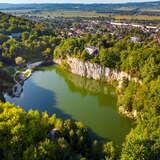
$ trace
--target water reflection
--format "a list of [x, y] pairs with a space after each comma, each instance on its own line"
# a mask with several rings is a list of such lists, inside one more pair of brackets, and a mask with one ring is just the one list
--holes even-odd
[[84, 97], [88, 95], [97, 96], [99, 102], [99, 106], [103, 106], [114, 107], [112, 106], [116, 107], [116, 98], [115, 89], [106, 83], [100, 81], [96, 81], [92, 79], [89, 79], [82, 77], [79, 76], [66, 71], [58, 67], [57, 66], [56, 71], [63, 79], [64, 79], [68, 86], [70, 90], [70, 91], [75, 92], [79, 94]]
[[49, 114], [56, 113], [58, 117], [65, 118], [70, 118], [81, 121], [86, 125], [97, 135], [101, 137], [106, 138], [113, 140], [118, 143], [122, 142], [126, 134], [130, 131], [132, 124], [128, 119], [126, 119], [118, 114], [117, 109], [116, 103], [117, 99], [113, 88], [104, 83], [93, 80], [89, 80], [70, 73], [63, 70], [58, 67], [48, 67], [44, 68], [41, 68], [41, 70], [34, 72], [32, 76], [25, 82], [23, 88], [23, 92], [20, 97], [13, 97], [5, 95], [6, 100], [13, 102], [24, 107], [26, 110], [31, 109], [37, 109], [41, 111], [47, 111]]

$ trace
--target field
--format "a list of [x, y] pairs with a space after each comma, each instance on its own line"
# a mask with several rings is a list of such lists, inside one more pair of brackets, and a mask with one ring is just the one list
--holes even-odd
[[104, 17], [108, 17], [108, 14], [101, 14], [97, 13], [94, 11], [75, 11], [77, 10], [73, 11], [58, 10], [56, 11], [44, 11], [36, 12], [32, 12], [32, 15], [38, 16], [49, 17], [47, 16], [54, 17], [90, 17], [88, 18], [93, 17], [100, 17], [100, 16]]
[[82, 17], [86, 18], [97, 17], [104, 17], [108, 18], [109, 17], [116, 20], [137, 21], [143, 21], [154, 22], [152, 21], [159, 23], [160, 21], [160, 16], [156, 16], [140, 15], [118, 15], [103, 13], [96, 13], [96, 11], [71, 11], [59, 10], [57, 11], [46, 11], [32, 12], [32, 15], [37, 16], [48, 17], [48, 16], [52, 18], [57, 17], [64, 17], [68, 18], [72, 17], [76, 18], [74, 17]]
[[65, 17], [67, 18], [72, 17], [76, 18], [74, 17], [84, 17], [88, 18], [93, 17], [107, 17], [110, 15], [103, 13], [105, 14], [101, 13], [103, 14], [99, 13], [96, 13], [96, 11], [87, 11], [71, 10], [64, 10], [48, 11], [43, 11], [27, 10], [3, 10], [1, 11], [7, 13], [12, 14], [18, 16], [27, 15], [38, 16], [45, 17], [45, 18], [50, 16], [51, 18], [58, 17]]
[[127, 15], [114, 15], [116, 16], [112, 16], [117, 20], [138, 20], [153, 21], [160, 21], [160, 16], [154, 16], [140, 15], [131, 15], [133, 16]]
[[[98, 13], [95, 11], [89, 11], [71, 10], [57, 10], [53, 11], [49, 10], [42, 11], [32, 10], [3, 10], [3, 12], [9, 13], [17, 16], [28, 15], [35, 16], [46, 17], [44, 18], [51, 17], [49, 18], [62, 17], [69, 18], [74, 17], [72, 18], [81, 17], [87, 18], [96, 17], [104, 17], [108, 18], [109, 17], [118, 21], [118, 20], [135, 21], [147, 21], [154, 22], [152, 21], [159, 22], [160, 22], [160, 16], [141, 15], [126, 15], [114, 14], [102, 13]], [[124, 9], [128, 10], [131, 8], [126, 8]], [[159, 11], [158, 9], [157, 12]]]

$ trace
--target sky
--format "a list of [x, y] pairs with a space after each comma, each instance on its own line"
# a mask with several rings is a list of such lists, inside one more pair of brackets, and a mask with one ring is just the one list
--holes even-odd
[[155, 0], [0, 0], [0, 3], [118, 3], [133, 2], [142, 2], [157, 1]]

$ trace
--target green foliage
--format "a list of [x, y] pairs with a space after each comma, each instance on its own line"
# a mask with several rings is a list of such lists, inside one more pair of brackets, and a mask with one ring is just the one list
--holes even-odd
[[[21, 18], [16, 17], [6, 14], [0, 12], [0, 18], [1, 16], [0, 23], [0, 32], [4, 34], [0, 34], [0, 44], [2, 44], [2, 55], [9, 58], [13, 59], [18, 56], [22, 57], [27, 60], [30, 60], [34, 58], [44, 58], [44, 60], [52, 60], [52, 54], [55, 47], [55, 46], [59, 44], [60, 40], [60, 39], [53, 36], [55, 32], [52, 32], [48, 29], [42, 24]], [[10, 35], [11, 39], [8, 35]]]
[[142, 69], [142, 77], [144, 78], [144, 82], [147, 82], [152, 80], [159, 75], [160, 75], [160, 64], [159, 64], [155, 62], [157, 60], [153, 57], [149, 57], [146, 61], [146, 62]]
[[[103, 154], [100, 149], [100, 143], [96, 140], [92, 142], [89, 135], [87, 128], [80, 122], [76, 122], [70, 119], [63, 121], [59, 119], [53, 114], [50, 118], [46, 112], [41, 114], [37, 111], [30, 110], [26, 112], [20, 107], [18, 107], [9, 103], [4, 103], [0, 102], [0, 142], [1, 140], [0, 147], [0, 159], [10, 160], [14, 159], [19, 160], [25, 159], [24, 160], [32, 159], [30, 160], [39, 160], [46, 159], [51, 160], [51, 159], [55, 160], [68, 159], [89, 159], [94, 160], [102, 158]], [[110, 157], [114, 156], [115, 151], [112, 145], [113, 144], [109, 144], [105, 147], [104, 154]], [[50, 131], [54, 128], [59, 130], [58, 137], [52, 139], [50, 136]], [[109, 149], [106, 151], [106, 147]]]
[[[100, 64], [103, 66], [119, 70], [122, 70], [128, 73], [133, 76], [135, 76], [144, 80], [144, 82], [147, 82], [156, 78], [160, 73], [159, 74], [160, 68], [160, 49], [159, 47], [151, 37], [148, 38], [148, 41], [150, 41], [150, 45], [148, 45], [147, 41], [146, 36], [141, 44], [137, 43], [134, 43], [130, 42], [130, 39], [128, 35], [129, 34], [127, 31], [127, 35], [122, 39], [118, 40], [113, 36], [108, 36], [108, 34], [107, 33], [103, 35], [96, 34], [90, 35], [86, 35], [80, 38], [70, 37], [72, 38], [63, 39], [60, 44], [55, 48], [54, 53], [54, 57], [57, 58], [66, 58], [66, 56], [70, 56], [74, 57], [79, 58], [86, 61], [87, 60], [96, 63]], [[86, 47], [88, 47], [89, 46], [99, 47], [99, 51], [98, 55], [89, 55], [86, 51]], [[145, 33], [138, 33], [139, 38], [140, 37]]]
[[152, 115], [146, 114], [144, 118], [146, 118], [145, 120], [143, 119], [140, 120], [140, 124], [139, 122], [135, 129], [130, 132], [126, 139], [126, 141], [123, 145], [121, 157], [122, 160], [127, 160], [125, 159], [132, 160], [151, 160], [149, 159], [157, 160], [159, 159], [160, 147], [160, 142], [159, 135], [160, 131], [159, 124], [160, 120], [160, 116], [157, 116], [153, 115], [150, 113]]
[[133, 82], [130, 82], [128, 86], [123, 90], [123, 94], [118, 97], [118, 105], [121, 106], [122, 106], [126, 109], [124, 110], [131, 111], [132, 111], [133, 108], [132, 107], [134, 100], [134, 96], [133, 96], [136, 92], [137, 88], [137, 84]]
[[14, 17], [10, 15], [6, 14], [0, 12], [0, 18], [1, 16], [0, 23], [0, 32], [2, 33], [9, 34], [14, 32], [15, 33], [21, 32], [24, 31], [28, 31], [32, 28], [34, 27], [34, 23], [19, 17]]
[[8, 40], [10, 38], [4, 34], [0, 34], [0, 44], [1, 44]]
[[105, 156], [105, 159], [108, 160], [113, 160], [118, 159], [118, 151], [116, 147], [115, 149], [115, 145], [114, 147], [113, 142], [109, 142], [103, 145], [103, 152]]
[[64, 62], [63, 60], [61, 64], [62, 68], [63, 68], [69, 71], [70, 71], [70, 66], [64, 59]]

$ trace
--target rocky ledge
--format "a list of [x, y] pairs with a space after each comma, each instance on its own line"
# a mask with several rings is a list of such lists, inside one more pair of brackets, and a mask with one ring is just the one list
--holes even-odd
[[62, 63], [66, 63], [69, 67], [69, 70], [73, 73], [79, 75], [83, 77], [85, 77], [96, 80], [103, 80], [104, 82], [108, 82], [117, 81], [118, 83], [118, 87], [120, 88], [122, 87], [122, 83], [124, 79], [126, 79], [130, 81], [133, 81], [137, 83], [141, 83], [140, 82], [137, 77], [132, 77], [128, 74], [126, 72], [114, 70], [107, 67], [104, 67], [98, 64], [89, 62], [90, 61], [83, 61], [76, 58], [70, 57], [65, 58], [67, 59], [55, 59], [55, 63], [59, 64], [60, 66]]

